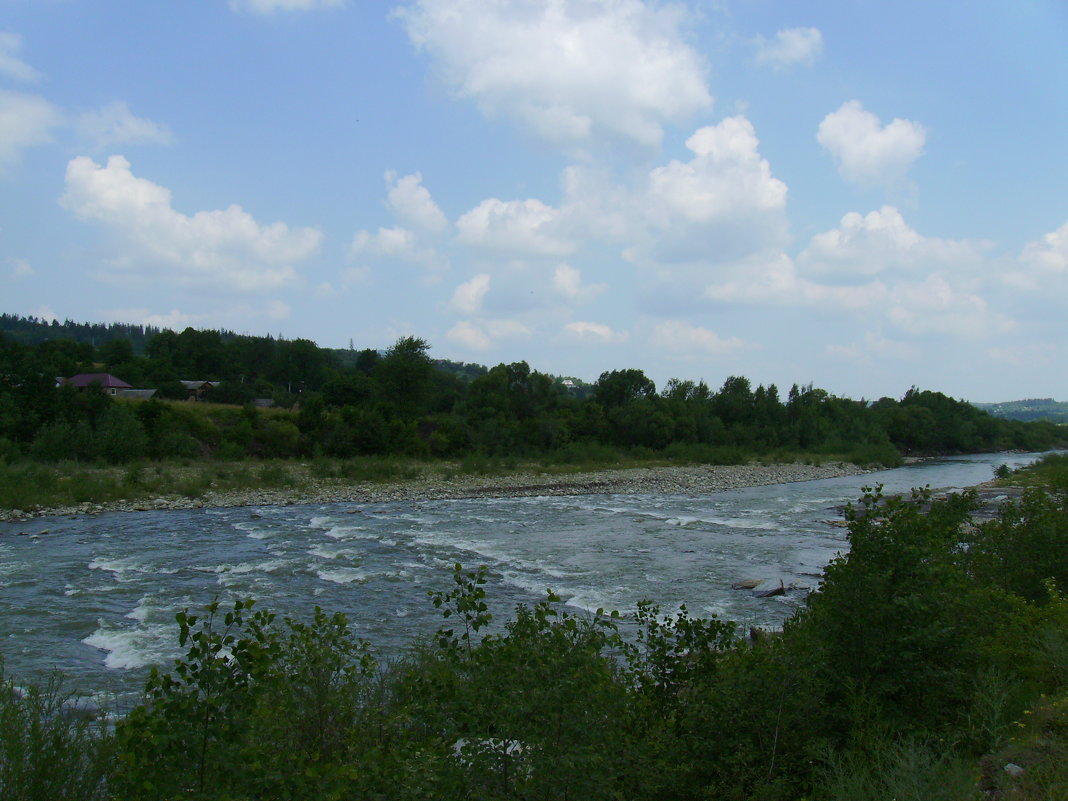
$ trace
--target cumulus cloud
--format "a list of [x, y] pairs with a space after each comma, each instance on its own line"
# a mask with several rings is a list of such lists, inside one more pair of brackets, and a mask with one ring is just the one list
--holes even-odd
[[0, 75], [25, 83], [30, 83], [38, 81], [40, 77], [38, 72], [18, 57], [22, 46], [21, 36], [8, 32], [0, 32]]
[[465, 320], [456, 324], [446, 335], [449, 340], [468, 349], [483, 351], [490, 349], [497, 340], [512, 338], [526, 338], [531, 334], [530, 329], [518, 321], [507, 319], [500, 319], [486, 322], [481, 325]]
[[825, 355], [831, 358], [865, 364], [870, 364], [873, 360], [884, 361], [889, 359], [901, 361], [914, 360], [917, 356], [917, 346], [913, 343], [903, 342], [887, 338], [878, 333], [869, 331], [864, 333], [861, 342], [856, 342], [848, 345], [830, 344], [826, 345], [824, 349]]
[[740, 115], [697, 130], [685, 143], [695, 156], [688, 162], [673, 161], [650, 172], [646, 196], [640, 202], [636, 222], [643, 220], [653, 231], [649, 247], [654, 258], [669, 261], [682, 261], [718, 254], [720, 259], [728, 259], [783, 242], [786, 232], [784, 212], [787, 194], [787, 185], [772, 176], [769, 163], [759, 155], [759, 141], [749, 120]]
[[934, 334], [948, 335], [961, 339], [981, 339], [1011, 330], [1014, 326], [1011, 320], [997, 312], [990, 310], [986, 301], [977, 294], [953, 287], [945, 277], [935, 274], [918, 283], [905, 284], [895, 287], [891, 295], [891, 306], [887, 316], [889, 321], [905, 332], [915, 335]]
[[891, 272], [928, 272], [939, 269], [961, 270], [978, 266], [989, 243], [924, 237], [909, 226], [895, 206], [885, 206], [864, 216], [853, 211], [843, 216], [838, 228], [814, 236], [809, 245], [798, 257], [798, 265], [806, 275], [845, 278], [876, 275]]
[[812, 64], [822, 52], [823, 46], [822, 32], [810, 26], [780, 30], [771, 42], [759, 36], [756, 41], [757, 49], [757, 62], [777, 68], [785, 68], [796, 64], [805, 65]]
[[491, 280], [489, 274], [479, 274], [470, 280], [458, 286], [454, 292], [451, 301], [452, 308], [462, 314], [471, 315], [481, 310], [483, 300], [489, 289]]
[[414, 45], [430, 55], [445, 82], [461, 97], [472, 100], [488, 116], [506, 116], [541, 138], [563, 145], [583, 145], [605, 136], [652, 146], [660, 143], [664, 122], [677, 122], [711, 107], [703, 60], [679, 32], [687, 12], [677, 5], [646, 4], [638, 0], [551, 0], [532, 4], [523, 0], [415, 0], [397, 11]]
[[231, 10], [242, 11], [264, 15], [270, 15], [276, 12], [300, 12], [341, 6], [345, 0], [231, 0], [230, 4]]
[[100, 108], [80, 114], [74, 122], [76, 132], [89, 141], [97, 150], [116, 145], [133, 144], [170, 144], [173, 140], [172, 134], [166, 126], [134, 115], [124, 101], [115, 101]]
[[30, 310], [29, 316], [36, 317], [43, 322], [51, 323], [53, 321], [58, 321], [59, 319], [53, 309], [50, 306], [44, 305]]
[[737, 337], [724, 338], [704, 327], [692, 325], [680, 320], [669, 320], [658, 324], [654, 329], [653, 340], [655, 344], [677, 356], [708, 355], [721, 355], [752, 347], [749, 343]]
[[723, 271], [728, 276], [705, 287], [703, 295], [708, 300], [721, 303], [737, 303], [755, 305], [820, 305], [837, 309], [862, 309], [878, 303], [886, 297], [886, 285], [878, 281], [854, 286], [841, 286], [817, 283], [799, 275], [796, 264], [785, 252], [759, 253], [737, 263], [725, 266]]
[[365, 230], [358, 231], [354, 238], [349, 252], [355, 257], [383, 257], [408, 262], [422, 266], [432, 271], [442, 271], [447, 265], [434, 248], [422, 245], [414, 231], [400, 227], [380, 228], [373, 234]]
[[1025, 267], [1038, 273], [1047, 275], [1068, 272], [1068, 221], [1058, 229], [1045, 235], [1039, 240], [1027, 244], [1021, 253], [1020, 260]]
[[817, 140], [833, 157], [840, 173], [846, 180], [863, 185], [892, 183], [901, 179], [912, 164], [923, 154], [927, 131], [919, 123], [898, 118], [883, 126], [876, 115], [864, 109], [861, 101], [853, 100], [842, 105], [838, 110], [827, 115], [819, 126]]
[[22, 151], [26, 148], [52, 141], [52, 130], [63, 123], [63, 115], [54, 105], [39, 96], [4, 90], [0, 90], [0, 171], [17, 161]]
[[420, 173], [405, 176], [398, 179], [395, 172], [387, 170], [385, 177], [388, 187], [388, 205], [399, 220], [411, 228], [431, 234], [440, 234], [448, 225], [445, 215], [433, 200], [430, 193], [422, 184], [422, 177]]
[[588, 300], [601, 293], [607, 288], [606, 284], [583, 285], [580, 271], [565, 263], [560, 263], [554, 270], [552, 282], [553, 289], [560, 295], [572, 302], [582, 302]]
[[570, 339], [601, 344], [618, 344], [626, 342], [630, 337], [627, 333], [614, 330], [606, 325], [598, 323], [585, 321], [576, 321], [566, 324], [563, 328], [564, 334]]
[[29, 261], [23, 258], [13, 258], [8, 260], [11, 266], [11, 275], [16, 278], [23, 278], [33, 276], [35, 272]]
[[459, 242], [465, 244], [512, 255], [563, 256], [574, 250], [574, 243], [563, 236], [558, 224], [560, 217], [560, 211], [536, 199], [529, 199], [521, 201], [503, 201], [490, 197], [460, 217], [456, 224]]
[[1032, 343], [1020, 346], [1000, 346], [987, 349], [987, 356], [993, 360], [1013, 365], [1032, 368], [1038, 365], [1052, 365], [1061, 363], [1060, 353], [1061, 347], [1049, 343]]
[[142, 307], [130, 307], [101, 310], [100, 315], [104, 320], [125, 323], [135, 322], [144, 325], [179, 331], [183, 330], [188, 327], [195, 327], [201, 320], [198, 316], [174, 309], [164, 313], [156, 313]]
[[291, 282], [295, 276], [293, 265], [317, 252], [323, 235], [314, 228], [290, 229], [285, 223], [260, 224], [237, 204], [223, 210], [201, 211], [190, 216], [173, 209], [170, 190], [132, 174], [130, 163], [123, 156], [112, 156], [104, 167], [83, 156], [69, 161], [61, 204], [81, 219], [100, 223], [116, 236], [125, 250], [115, 265], [125, 277], [147, 274], [182, 285], [215, 287], [239, 291], [270, 290]]

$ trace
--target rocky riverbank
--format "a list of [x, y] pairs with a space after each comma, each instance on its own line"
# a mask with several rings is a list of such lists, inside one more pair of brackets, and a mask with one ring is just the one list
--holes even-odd
[[201, 497], [191, 498], [174, 495], [42, 509], [0, 511], [0, 521], [18, 521], [37, 517], [94, 514], [112, 511], [134, 511], [222, 507], [336, 503], [365, 503], [493, 497], [549, 496], [597, 494], [706, 494], [746, 487], [786, 483], [860, 474], [868, 471], [853, 464], [836, 462], [817, 465], [805, 464], [692, 466], [637, 468], [575, 473], [543, 473], [527, 472], [490, 476], [464, 475], [455, 476], [429, 475], [398, 482], [351, 482], [298, 475], [292, 487], [218, 492], [210, 490]]

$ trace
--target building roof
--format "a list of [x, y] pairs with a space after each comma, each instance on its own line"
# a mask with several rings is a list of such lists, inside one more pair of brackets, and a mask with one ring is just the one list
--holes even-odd
[[131, 385], [112, 375], [107, 373], [81, 373], [64, 380], [66, 384], [71, 385], [77, 388], [85, 388], [97, 383], [103, 388], [128, 389], [132, 389]]

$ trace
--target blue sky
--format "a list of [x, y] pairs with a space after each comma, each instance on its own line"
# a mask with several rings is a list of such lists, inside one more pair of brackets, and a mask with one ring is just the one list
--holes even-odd
[[604, 370], [639, 366], [661, 386], [670, 377], [703, 379], [716, 388], [731, 374], [759, 383], [811, 383], [847, 397], [899, 396], [912, 385], [978, 401], [1068, 396], [1068, 7], [1058, 0], [976, 3], [750, 0], [663, 3], [634, 0], [203, 0], [175, 3], [93, 0], [0, 0], [0, 306], [5, 312], [88, 321], [140, 322], [309, 338], [326, 347], [385, 347], [404, 334], [428, 339], [434, 356], [489, 364], [525, 360], [541, 371], [593, 380]]

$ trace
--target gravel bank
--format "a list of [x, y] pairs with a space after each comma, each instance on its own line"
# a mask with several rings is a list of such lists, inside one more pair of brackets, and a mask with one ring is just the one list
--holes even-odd
[[107, 511], [134, 511], [220, 507], [337, 503], [364, 503], [492, 497], [552, 496], [596, 494], [705, 494], [746, 487], [822, 479], [864, 473], [865, 469], [846, 463], [828, 463], [820, 465], [797, 464], [663, 467], [626, 469], [560, 474], [522, 472], [501, 476], [422, 477], [395, 483], [348, 482], [307, 478], [297, 486], [276, 489], [211, 492], [197, 499], [172, 496], [45, 509], [0, 511], [0, 521], [13, 521], [45, 516], [95, 514]]

